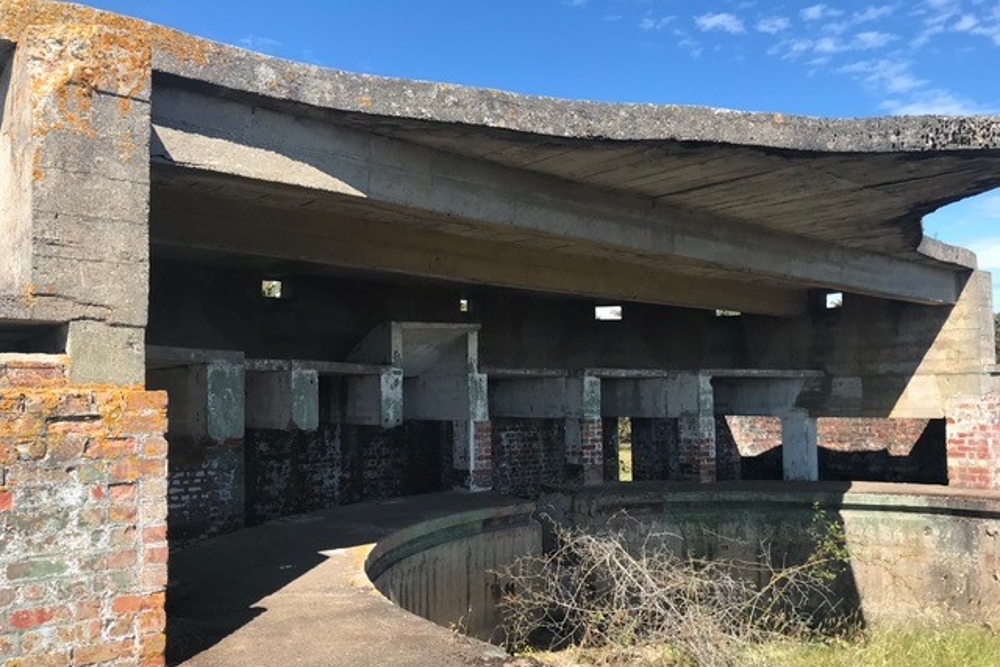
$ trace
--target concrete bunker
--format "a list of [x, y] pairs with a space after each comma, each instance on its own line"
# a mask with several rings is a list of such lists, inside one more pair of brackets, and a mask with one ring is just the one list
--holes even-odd
[[[453, 489], [536, 495], [544, 483], [596, 485], [612, 479], [613, 419], [633, 418], [638, 479], [709, 482], [741, 478], [745, 454], [782, 443], [781, 463], [758, 466], [757, 475], [807, 481], [829, 476], [935, 482], [966, 489], [997, 488], [997, 414], [989, 283], [971, 253], [922, 236], [920, 217], [938, 206], [1000, 185], [1000, 149], [995, 118], [814, 119], [691, 108], [588, 104], [360, 76], [288, 63], [87, 8], [32, 0], [0, 0], [0, 229], [6, 242], [0, 264], [0, 521], [12, 547], [0, 554], [0, 612], [28, 624], [3, 634], [1, 655], [105, 656], [133, 663], [161, 661], [169, 548], [279, 517], [356, 501]], [[923, 436], [916, 454], [835, 467], [816, 449], [822, 440], [850, 450], [859, 432], [875, 443], [893, 438], [902, 452]], [[33, 643], [33, 633], [71, 626], [80, 615], [122, 622], [57, 644]], [[595, 306], [620, 305], [621, 320], [594, 320]], [[829, 293], [842, 293], [842, 308], [825, 308]]]

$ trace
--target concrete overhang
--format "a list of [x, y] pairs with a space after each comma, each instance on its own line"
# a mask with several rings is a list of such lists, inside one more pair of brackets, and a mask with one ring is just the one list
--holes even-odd
[[923, 237], [921, 217], [940, 206], [1000, 186], [1000, 118], [994, 116], [825, 119], [688, 107], [567, 101], [442, 84], [358, 75], [284, 61], [98, 11], [57, 3], [5, 0], [0, 39], [15, 43], [28, 26], [47, 24], [100, 25], [142, 37], [150, 45], [153, 71], [151, 240], [154, 253], [204, 252], [332, 266], [614, 299], [782, 315], [804, 313], [809, 290], [833, 290], [932, 305], [954, 303], [976, 259], [971, 253]]

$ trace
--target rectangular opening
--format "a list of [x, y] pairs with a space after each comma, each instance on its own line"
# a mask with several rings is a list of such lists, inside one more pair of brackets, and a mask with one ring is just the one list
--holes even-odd
[[599, 305], [595, 307], [594, 316], [596, 321], [621, 321], [623, 318], [623, 307], [620, 305]]
[[282, 280], [271, 278], [261, 280], [261, 296], [270, 299], [280, 299], [287, 298], [287, 295], [284, 289], [284, 285]]
[[715, 309], [715, 317], [736, 317], [741, 316], [741, 312], [739, 311], [723, 309]]
[[843, 306], [844, 296], [842, 292], [830, 292], [825, 295], [825, 306], [827, 310], [840, 308]]
[[39, 323], [34, 322], [0, 321], [0, 352], [26, 353], [65, 354], [68, 332], [68, 327], [64, 324]]

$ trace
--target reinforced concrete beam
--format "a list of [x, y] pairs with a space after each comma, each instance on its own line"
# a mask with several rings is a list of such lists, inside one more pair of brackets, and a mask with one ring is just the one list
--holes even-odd
[[319, 385], [319, 421], [326, 423], [341, 423], [355, 425], [369, 425], [390, 428], [400, 425], [403, 420], [403, 393], [401, 369], [391, 367], [356, 363], [311, 360], [247, 359], [246, 365], [251, 372], [312, 371], [317, 374]]
[[666, 258], [795, 283], [926, 304], [952, 304], [958, 299], [959, 281], [954, 268], [909, 261], [800, 237], [769, 232], [698, 212], [665, 208], [652, 201], [438, 150], [237, 101], [165, 86], [159, 92], [152, 114], [158, 144], [153, 152], [161, 162], [265, 181], [312, 188], [354, 200], [425, 212], [443, 221], [467, 221], [563, 238], [568, 243], [596, 244], [640, 256]]
[[245, 422], [245, 377], [242, 353], [233, 351], [203, 350], [146, 346], [146, 388], [168, 391], [168, 428], [170, 435], [205, 437], [218, 441], [243, 437]]
[[246, 377], [246, 422], [248, 428], [284, 430], [315, 430], [319, 424], [319, 386], [318, 375], [315, 370], [293, 369], [285, 371], [249, 371]]

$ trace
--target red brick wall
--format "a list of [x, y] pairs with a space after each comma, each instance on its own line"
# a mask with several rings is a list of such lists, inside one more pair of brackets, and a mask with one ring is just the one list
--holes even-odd
[[[819, 448], [820, 479], [937, 483], [944, 483], [944, 444], [940, 423], [923, 419], [829, 418], [818, 418], [817, 423], [817, 437]], [[776, 417], [729, 416], [719, 422], [718, 436], [720, 449], [732, 441], [742, 457], [743, 476], [747, 478], [781, 478], [780, 446], [781, 442], [781, 420]]]
[[1000, 452], [1000, 394], [989, 394], [983, 397], [959, 397], [951, 400], [948, 405], [946, 422], [948, 479], [949, 485], [966, 488], [993, 489], [1000, 488], [1000, 469], [997, 458]]
[[0, 626], [0, 662], [11, 667], [33, 665], [162, 665], [165, 636], [164, 590], [167, 580], [165, 394], [132, 387], [69, 384], [65, 376], [66, 358], [43, 355], [0, 355]]
[[[928, 420], [924, 419], [829, 418], [818, 418], [817, 423], [817, 438], [819, 446], [836, 451], [871, 451], [886, 450], [893, 455], [900, 456], [909, 453], [926, 428]], [[729, 416], [725, 418], [741, 456], [754, 456], [781, 445], [781, 420], [777, 417]]]

